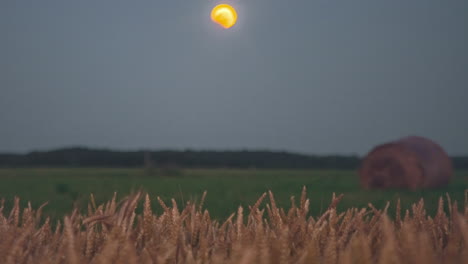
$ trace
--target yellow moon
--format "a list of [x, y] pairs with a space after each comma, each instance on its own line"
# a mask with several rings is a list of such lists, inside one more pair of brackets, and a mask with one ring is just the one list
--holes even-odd
[[211, 13], [211, 17], [212, 21], [227, 29], [235, 25], [235, 24], [237, 20], [237, 13], [235, 9], [231, 6], [227, 4], [221, 4], [214, 7]]

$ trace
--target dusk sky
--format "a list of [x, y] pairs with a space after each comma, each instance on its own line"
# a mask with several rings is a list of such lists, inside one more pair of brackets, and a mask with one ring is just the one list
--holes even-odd
[[[42, 150], [71, 146], [83, 146], [127, 150], [142, 149], [259, 149], [282, 150], [313, 154], [364, 154], [377, 144], [409, 135], [425, 136], [438, 142], [452, 155], [468, 155], [468, 0], [237, 0], [227, 1], [197, 0], [0, 0], [0, 152]], [[218, 3], [229, 3], [238, 10], [238, 23], [230, 29], [224, 29], [210, 21], [210, 11]]]

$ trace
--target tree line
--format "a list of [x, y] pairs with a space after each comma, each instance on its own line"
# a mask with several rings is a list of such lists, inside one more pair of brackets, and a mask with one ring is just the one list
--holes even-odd
[[[130, 167], [144, 167], [150, 165], [156, 167], [205, 168], [247, 168], [270, 169], [359, 169], [361, 158], [357, 156], [335, 155], [322, 156], [301, 154], [286, 152], [262, 151], [195, 151], [191, 150], [179, 151], [166, 150], [154, 151], [117, 151], [101, 149], [79, 148], [68, 148], [41, 152], [36, 151], [25, 154], [0, 154], [0, 167]], [[468, 157], [451, 157], [456, 169], [468, 169]]]

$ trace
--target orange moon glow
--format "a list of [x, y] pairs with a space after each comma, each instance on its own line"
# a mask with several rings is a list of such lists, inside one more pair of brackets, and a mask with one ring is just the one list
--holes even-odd
[[235, 9], [231, 6], [227, 4], [221, 4], [214, 7], [211, 13], [211, 17], [212, 21], [227, 29], [235, 25], [235, 24], [237, 20], [237, 13]]

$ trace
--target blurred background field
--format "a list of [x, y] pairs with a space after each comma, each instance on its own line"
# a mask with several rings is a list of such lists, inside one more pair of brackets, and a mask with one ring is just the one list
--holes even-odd
[[159, 169], [149, 173], [145, 169], [99, 168], [1, 168], [0, 173], [0, 199], [5, 198], [7, 211], [11, 206], [15, 196], [20, 197], [22, 205], [26, 205], [28, 200], [36, 208], [45, 202], [49, 202], [44, 210], [46, 214], [57, 219], [70, 212], [75, 205], [82, 210], [86, 210], [90, 194], [93, 193], [98, 203], [108, 201], [116, 191], [118, 199], [138, 190], [142, 190], [149, 193], [153, 200], [153, 207], [158, 212], [162, 212], [156, 200], [157, 195], [167, 202], [173, 197], [181, 205], [189, 200], [199, 200], [206, 189], [207, 193], [205, 205], [213, 218], [224, 219], [236, 210], [239, 205], [244, 206], [252, 205], [265, 191], [272, 190], [279, 206], [289, 207], [291, 195], [299, 198], [302, 186], [306, 186], [311, 203], [311, 215], [317, 215], [326, 210], [333, 193], [345, 195], [337, 209], [342, 210], [351, 207], [366, 207], [370, 202], [378, 208], [383, 208], [387, 201], [391, 202], [390, 210], [395, 211], [397, 198], [401, 199], [403, 209], [423, 198], [429, 214], [435, 214], [438, 198], [449, 193], [451, 198], [462, 203], [464, 199], [464, 192], [468, 187], [468, 170], [457, 170], [450, 184], [445, 188], [413, 191], [401, 190], [362, 190], [357, 173], [353, 170], [294, 170], [240, 169]]

